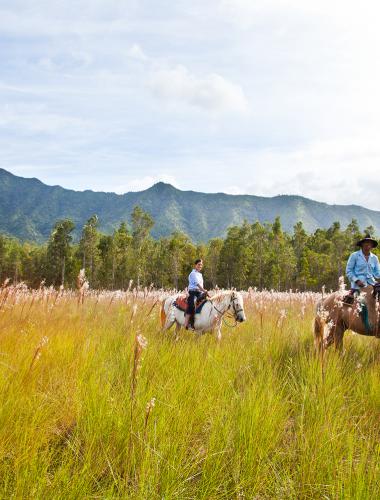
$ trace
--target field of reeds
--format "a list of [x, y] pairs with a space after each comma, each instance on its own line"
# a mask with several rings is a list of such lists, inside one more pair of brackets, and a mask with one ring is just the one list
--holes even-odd
[[312, 322], [317, 295], [250, 291], [244, 293], [247, 322], [233, 328], [225, 326], [221, 342], [211, 335], [198, 336], [184, 331], [176, 342], [173, 332], [161, 333], [159, 322], [159, 307], [163, 291], [98, 292], [85, 290], [81, 293], [42, 288], [33, 292], [20, 285], [2, 287], [0, 298], [0, 498], [87, 499], [93, 498], [184, 499], [379, 499], [380, 483], [380, 350], [377, 340], [346, 334], [344, 355], [340, 356], [330, 349], [323, 358], [316, 356], [313, 349]]

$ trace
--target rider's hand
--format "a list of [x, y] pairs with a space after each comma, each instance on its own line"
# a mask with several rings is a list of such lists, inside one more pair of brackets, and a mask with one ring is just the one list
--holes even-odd
[[362, 282], [364, 281], [358, 280], [355, 282], [359, 287], [363, 288], [361, 287], [365, 287], [365, 284]]

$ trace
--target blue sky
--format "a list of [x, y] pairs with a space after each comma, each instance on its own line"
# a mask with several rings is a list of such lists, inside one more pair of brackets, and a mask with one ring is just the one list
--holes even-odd
[[298, 194], [331, 203], [354, 203], [380, 210], [379, 190], [380, 130], [380, 66], [378, 60], [380, 6], [375, 2], [287, 0], [206, 0], [200, 1], [138, 0], [0, 0], [0, 166], [16, 174], [75, 189], [89, 189], [121, 192], [144, 189], [161, 179], [180, 188], [211, 192], [247, 193], [259, 195]]

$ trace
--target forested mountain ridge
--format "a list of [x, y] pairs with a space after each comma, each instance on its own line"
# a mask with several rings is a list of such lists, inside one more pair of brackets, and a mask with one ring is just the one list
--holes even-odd
[[128, 221], [134, 206], [138, 205], [153, 216], [155, 223], [152, 233], [154, 237], [166, 236], [175, 231], [181, 231], [187, 234], [194, 242], [207, 241], [211, 238], [225, 236], [228, 227], [239, 224], [244, 220], [266, 222], [273, 222], [277, 216], [281, 216], [282, 225], [286, 231], [291, 231], [296, 222], [301, 221], [308, 232], [312, 232], [319, 228], [327, 228], [337, 220], [345, 227], [355, 218], [361, 228], [373, 226], [376, 232], [380, 232], [380, 212], [353, 205], [330, 205], [298, 196], [281, 195], [270, 198], [248, 195], [229, 195], [221, 193], [205, 193], [179, 190], [170, 185], [161, 182], [144, 191], [127, 193], [122, 195], [87, 190], [82, 192], [65, 189], [59, 186], [49, 186], [34, 178], [30, 179], [16, 176], [5, 170], [0, 168], [0, 232], [26, 240], [41, 242], [48, 240], [51, 228], [58, 219], [69, 218], [75, 223], [74, 237], [78, 238], [80, 229], [92, 214], [99, 216], [100, 230], [110, 235], [122, 221]]

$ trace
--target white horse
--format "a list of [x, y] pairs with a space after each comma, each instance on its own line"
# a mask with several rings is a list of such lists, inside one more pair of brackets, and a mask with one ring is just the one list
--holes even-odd
[[[205, 303], [200, 313], [195, 314], [194, 323], [194, 329], [197, 333], [201, 334], [205, 332], [217, 332], [217, 339], [220, 340], [222, 335], [221, 334], [222, 323], [225, 313], [231, 312], [237, 322], [242, 322], [246, 320], [246, 316], [244, 310], [243, 298], [240, 292], [232, 291], [224, 291], [216, 294]], [[169, 329], [175, 324], [176, 326], [176, 338], [178, 338], [179, 331], [185, 324], [185, 313], [176, 307], [174, 304], [179, 295], [174, 295], [165, 299], [162, 304], [161, 311], [161, 320], [163, 332]]]

